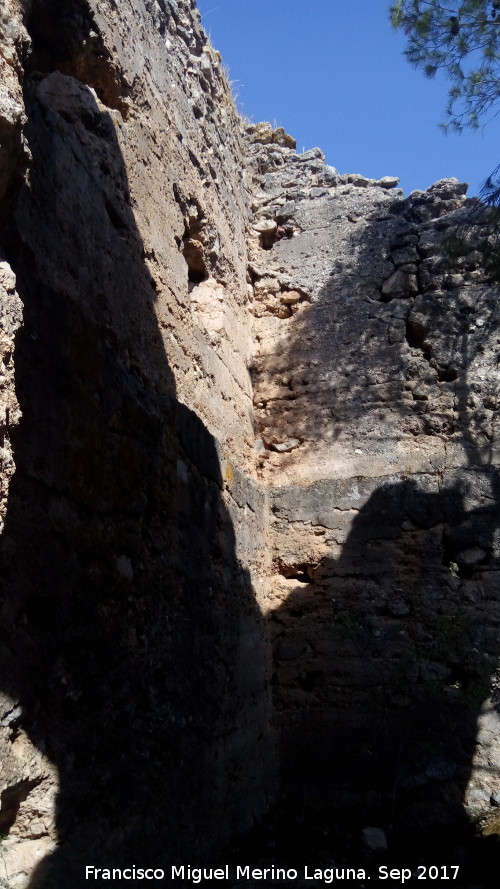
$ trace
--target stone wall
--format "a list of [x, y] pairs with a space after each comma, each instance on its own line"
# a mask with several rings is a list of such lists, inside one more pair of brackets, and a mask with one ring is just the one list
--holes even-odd
[[359, 826], [368, 821], [384, 829], [391, 849], [466, 828], [465, 811], [485, 813], [500, 798], [498, 700], [498, 291], [488, 280], [472, 247], [452, 261], [443, 242], [471, 213], [465, 186], [450, 178], [405, 199], [394, 176], [375, 181], [328, 167], [319, 148], [297, 155], [292, 137], [265, 124], [244, 126], [236, 114], [219, 55], [206, 41], [193, 0], [18, 0], [5, 0], [0, 15], [0, 297], [1, 542], [0, 737], [1, 750], [0, 881], [17, 889], [84, 885], [84, 867], [203, 862], [285, 797], [289, 817], [311, 811]]
[[449, 234], [466, 229], [474, 202], [464, 198], [467, 186], [449, 179], [405, 199], [390, 176], [376, 182], [357, 175], [342, 176], [326, 165], [319, 149], [298, 156], [290, 145], [269, 143], [266, 128], [250, 128], [256, 189], [250, 267], [256, 347], [253, 370], [260, 477], [270, 488], [273, 575], [267, 606], [274, 639], [274, 700], [281, 732], [282, 787], [298, 807], [306, 805], [378, 820], [394, 843], [405, 841], [414, 847], [420, 834], [439, 843], [464, 823], [464, 806], [487, 808], [498, 800], [500, 767], [497, 664], [499, 652], [498, 521], [499, 500], [498, 459], [498, 289], [489, 282], [471, 245], [454, 259], [443, 244]]
[[23, 887], [38, 861], [41, 867], [30, 885], [80, 886], [89, 857], [98, 866], [147, 861], [164, 865], [189, 853], [195, 861], [250, 824], [266, 808], [274, 786], [266, 630], [259, 605], [266, 564], [267, 499], [255, 480], [244, 230], [248, 203], [239, 123], [218, 54], [208, 45], [192, 2], [40, 2], [5, 9], [2, 25], [6, 46], [4, 62], [14, 85], [8, 88], [2, 124], [10, 134], [1, 177], [5, 220], [1, 233], [3, 483], [1, 693], [2, 777], [0, 878]]

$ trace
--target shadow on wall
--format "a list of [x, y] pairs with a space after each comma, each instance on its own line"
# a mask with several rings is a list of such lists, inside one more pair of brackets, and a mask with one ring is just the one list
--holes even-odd
[[[487, 470], [483, 473], [466, 473], [448, 488], [429, 490], [413, 481], [380, 485], [357, 514], [339, 560], [323, 560], [308, 583], [300, 585], [271, 619], [276, 641], [274, 696], [282, 728], [282, 786], [292, 808], [304, 806], [333, 812], [359, 831], [373, 821], [387, 831], [390, 849], [404, 849], [416, 855], [449, 855], [450, 845], [461, 845], [467, 825], [463, 805], [476, 743], [478, 716], [487, 697], [491, 713], [500, 711], [497, 683], [490, 696], [491, 679], [497, 668], [499, 649], [498, 622], [499, 615], [498, 560], [491, 555], [498, 523], [499, 473]], [[477, 564], [454, 563], [458, 553], [476, 549], [484, 555]], [[498, 790], [498, 773], [480, 776], [492, 793]], [[486, 505], [468, 507], [482, 493]]]
[[[269, 782], [265, 631], [248, 576], [235, 559], [235, 532], [221, 496], [221, 478], [214, 441], [197, 416], [176, 400], [174, 382], [154, 315], [155, 292], [130, 206], [127, 178], [110, 115], [101, 112], [88, 91], [70, 77], [33, 75], [27, 79], [28, 138], [33, 157], [30, 184], [21, 191], [13, 224], [5, 239], [24, 305], [24, 326], [16, 341], [16, 382], [23, 418], [14, 438], [15, 466], [1, 550], [3, 579], [0, 688], [22, 704], [23, 716], [11, 724], [13, 739], [25, 731], [56, 765], [61, 779], [56, 822], [61, 844], [32, 880], [32, 889], [84, 886], [84, 864], [102, 867], [199, 859], [262, 811]], [[271, 620], [300, 654], [286, 661], [276, 657], [275, 700], [282, 727], [283, 788], [294, 803], [362, 805], [407, 837], [461, 820], [461, 798], [469, 775], [477, 717], [499, 654], [493, 541], [497, 532], [499, 499], [497, 472], [471, 457], [471, 465], [442, 480], [380, 484], [360, 511], [338, 559], [327, 559]], [[345, 364], [346, 377], [336, 399], [354, 423], [376, 409], [355, 397], [359, 380], [359, 335], [352, 333], [350, 366], [344, 362], [346, 339], [331, 353], [331, 328], [318, 321], [316, 347], [318, 360]], [[380, 345], [376, 338], [374, 356], [388, 377], [386, 358], [399, 368], [402, 339]], [[476, 548], [485, 553], [472, 566], [458, 558], [462, 551]], [[12, 815], [25, 798], [25, 785], [13, 790]], [[367, 358], [366, 386], [377, 387]], [[385, 311], [382, 303], [368, 303], [367, 312]], [[327, 306], [323, 317], [339, 320]]]
[[[478, 716], [487, 709], [493, 733], [475, 764], [477, 803], [489, 803], [489, 794], [498, 793], [500, 705], [498, 678], [500, 600], [498, 550], [500, 479], [494, 463], [489, 411], [473, 410], [492, 381], [481, 379], [477, 367], [496, 340], [496, 293], [488, 286], [436, 293], [422, 290], [412, 305], [404, 297], [383, 301], [376, 277], [357, 293], [345, 276], [336, 274], [313, 307], [298, 316], [288, 350], [280, 359], [284, 366], [300, 352], [301, 343], [314, 340], [316, 362], [337, 389], [329, 419], [319, 397], [308, 410], [299, 399], [286, 407], [307, 439], [308, 429], [336, 425], [348, 448], [356, 437], [369, 454], [386, 422], [395, 442], [411, 437], [425, 449], [434, 436], [463, 452], [457, 468], [431, 468], [407, 480], [394, 460], [386, 479], [360, 479], [372, 490], [355, 516], [338, 558], [323, 558], [319, 564], [302, 566], [302, 582], [270, 618], [275, 650], [274, 703], [281, 728], [282, 789], [290, 811], [328, 811], [330, 822], [350, 826], [359, 840], [362, 828], [374, 822], [386, 830], [390, 849], [404, 849], [429, 865], [431, 853], [449, 864], [449, 848], [459, 849], [469, 829], [463, 805], [477, 742]], [[379, 238], [376, 219], [353, 238], [352, 251], [364, 272]], [[397, 215], [383, 224], [391, 226], [395, 250], [415, 244], [413, 220]], [[324, 514], [336, 508], [335, 483], [321, 482]], [[285, 488], [274, 494], [277, 520], [292, 521], [281, 508]], [[298, 521], [305, 537], [308, 522], [321, 526], [321, 517], [307, 516], [304, 507]], [[474, 336], [466, 334], [475, 315], [484, 318]], [[404, 392], [420, 392], [412, 401]]]
[[497, 288], [490, 286], [478, 267], [478, 254], [472, 251], [460, 260], [460, 268], [452, 267], [442, 248], [443, 237], [471, 211], [461, 208], [460, 185], [445, 183], [421, 198], [389, 201], [383, 189], [351, 187], [348, 195], [340, 188], [331, 196], [303, 201], [297, 213], [299, 227], [294, 238], [275, 243], [271, 268], [280, 270], [290, 265], [306, 290], [324, 272], [322, 289], [309, 306], [302, 301], [297, 314], [277, 325], [271, 353], [258, 356], [255, 387], [263, 399], [256, 412], [264, 440], [299, 439], [301, 446], [288, 455], [270, 456], [273, 464], [284, 470], [309, 461], [313, 464], [330, 449], [330, 462], [346, 465], [340, 472], [356, 475], [357, 453], [369, 453], [377, 472], [415, 472], [415, 452], [444, 452], [444, 444], [474, 452], [466, 458], [484, 465], [492, 460], [495, 418], [499, 407], [496, 354], [500, 313]]
[[[22, 189], [6, 243], [24, 306], [24, 326], [17, 339], [15, 357], [17, 394], [23, 417], [14, 439], [16, 472], [12, 481], [1, 551], [3, 576], [0, 687], [22, 706], [22, 715], [11, 725], [12, 739], [24, 731], [57, 767], [61, 781], [56, 810], [59, 845], [29, 885], [54, 888], [85, 885], [84, 866], [164, 865], [185, 858], [198, 859], [264, 808], [267, 754], [264, 631], [248, 574], [236, 561], [234, 529], [221, 496], [221, 478], [214, 440], [194, 413], [176, 400], [174, 382], [154, 315], [155, 292], [129, 202], [127, 177], [110, 116], [100, 111], [87, 88], [57, 72], [46, 77], [34, 74], [26, 81], [27, 132], [32, 158], [30, 184]], [[25, 785], [14, 789], [10, 816], [0, 831], [7, 834], [26, 795]]]

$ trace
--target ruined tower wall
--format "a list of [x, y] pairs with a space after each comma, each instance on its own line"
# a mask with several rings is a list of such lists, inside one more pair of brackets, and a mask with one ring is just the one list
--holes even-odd
[[498, 288], [489, 281], [471, 244], [453, 259], [444, 240], [468, 230], [474, 202], [465, 199], [466, 185], [449, 179], [405, 199], [390, 176], [376, 182], [359, 175], [339, 175], [316, 149], [299, 156], [289, 146], [266, 144], [266, 131], [254, 127], [251, 155], [256, 187], [250, 248], [256, 345], [253, 376], [260, 477], [269, 485], [273, 570], [268, 607], [274, 638], [274, 702], [281, 731], [282, 784], [300, 803], [365, 814], [408, 840], [461, 822], [465, 806], [487, 808], [498, 792], [499, 759], [497, 698], [498, 626], [498, 384]]
[[90, 856], [96, 865], [176, 861], [188, 852], [194, 861], [250, 825], [267, 807], [275, 786], [266, 633], [259, 603], [266, 571], [267, 497], [255, 480], [250, 365], [252, 347], [247, 302], [245, 229], [249, 206], [240, 127], [219, 56], [207, 43], [193, 2], [42, 2], [6, 5], [1, 20], [3, 42], [2, 154], [2, 432], [3, 436], [1, 726], [3, 772], [0, 823], [4, 877], [21, 887], [41, 861], [36, 884], [62, 885], [80, 886]]
[[405, 200], [393, 176], [375, 181], [328, 167], [319, 148], [297, 155], [292, 137], [267, 125], [242, 125], [234, 108], [220, 58], [205, 38], [192, 0], [5, 1], [1, 14], [0, 173], [2, 629], [0, 639], [0, 694], [2, 878], [14, 887], [83, 886], [83, 865], [201, 861], [256, 821], [283, 795], [291, 812], [313, 809], [372, 819], [396, 842], [463, 821], [465, 806], [483, 812], [498, 795], [499, 729], [497, 712], [498, 606], [498, 295], [471, 248], [458, 260], [447, 259], [442, 240], [471, 212], [463, 184], [448, 179]]

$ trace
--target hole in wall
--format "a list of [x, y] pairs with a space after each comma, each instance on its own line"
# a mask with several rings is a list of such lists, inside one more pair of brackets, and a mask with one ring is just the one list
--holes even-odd
[[280, 574], [287, 579], [296, 580], [302, 583], [314, 583], [314, 572], [315, 566], [307, 563], [300, 563], [292, 566], [280, 564], [278, 569]]
[[267, 250], [271, 250], [276, 242], [277, 240], [276, 233], [277, 232], [261, 233], [260, 238], [260, 245], [262, 249]]
[[188, 268], [188, 281], [194, 284], [198, 284], [207, 279], [207, 275], [195, 269]]
[[464, 689], [466, 690], [477, 678], [473, 670], [461, 664], [456, 664], [451, 667], [450, 674], [447, 679], [447, 684], [451, 687]]
[[425, 338], [426, 332], [425, 328], [422, 322], [411, 316], [406, 320], [406, 332], [405, 336], [409, 346], [412, 348], [417, 348], [422, 349]]
[[7, 835], [14, 824], [17, 818], [20, 806], [27, 798], [33, 788], [37, 786], [40, 780], [35, 780], [23, 779], [18, 783], [3, 790], [1, 794], [0, 833], [3, 835]]
[[188, 282], [195, 284], [200, 283], [208, 278], [208, 273], [204, 257], [203, 249], [203, 245], [198, 241], [189, 237], [183, 241], [183, 247], [182, 252], [188, 267]]
[[436, 369], [439, 382], [452, 382], [458, 379], [458, 370], [452, 365], [447, 366], [449, 367], [444, 368], [441, 366], [437, 366]]
[[276, 241], [284, 239], [290, 239], [293, 237], [295, 229], [292, 225], [278, 225], [276, 233]]

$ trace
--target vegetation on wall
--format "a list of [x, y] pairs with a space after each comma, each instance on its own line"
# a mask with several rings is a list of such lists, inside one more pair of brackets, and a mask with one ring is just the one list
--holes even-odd
[[[406, 56], [411, 64], [423, 70], [426, 76], [432, 78], [441, 70], [451, 82], [446, 110], [446, 119], [441, 125], [444, 131], [461, 132], [466, 126], [475, 129], [486, 124], [499, 113], [500, 85], [500, 0], [397, 0], [390, 8], [391, 22], [394, 27], [403, 30], [407, 37]], [[460, 230], [453, 246], [454, 250], [460, 252], [464, 241], [473, 238], [483, 257], [485, 266], [495, 280], [500, 281], [500, 165], [487, 177], [480, 195], [481, 199], [472, 209], [464, 227]]]

